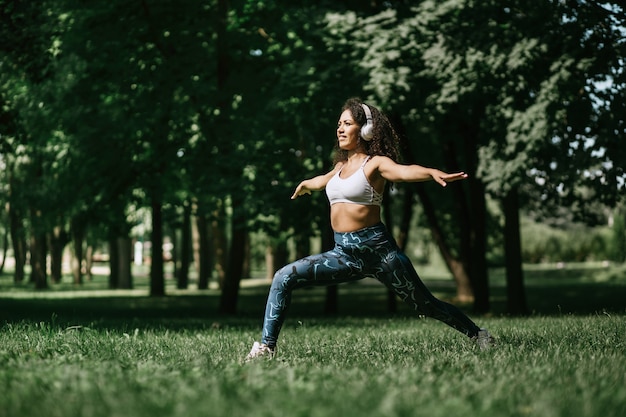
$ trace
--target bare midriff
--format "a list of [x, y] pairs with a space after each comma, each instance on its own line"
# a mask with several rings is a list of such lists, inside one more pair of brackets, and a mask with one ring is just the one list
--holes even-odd
[[375, 205], [365, 205], [350, 203], [334, 203], [330, 209], [330, 217], [332, 229], [336, 232], [351, 232], [376, 225], [381, 221], [380, 215], [381, 213], [380, 207]]

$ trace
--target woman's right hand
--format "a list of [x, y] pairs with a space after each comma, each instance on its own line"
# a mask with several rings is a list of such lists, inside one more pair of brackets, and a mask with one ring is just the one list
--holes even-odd
[[292, 196], [291, 197], [292, 200], [298, 197], [299, 196], [307, 194], [311, 195], [311, 190], [305, 185], [306, 181], [302, 181], [296, 188]]

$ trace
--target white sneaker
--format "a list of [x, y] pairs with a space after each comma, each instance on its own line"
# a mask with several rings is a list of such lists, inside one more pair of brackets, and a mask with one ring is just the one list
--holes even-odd
[[478, 335], [473, 338], [476, 344], [480, 350], [485, 350], [489, 349], [495, 345], [495, 340], [486, 328], [481, 328], [478, 333]]
[[272, 359], [276, 353], [276, 348], [271, 348], [264, 344], [258, 342], [254, 342], [251, 350], [247, 356], [245, 360], [246, 362], [262, 357], [267, 357], [268, 359]]

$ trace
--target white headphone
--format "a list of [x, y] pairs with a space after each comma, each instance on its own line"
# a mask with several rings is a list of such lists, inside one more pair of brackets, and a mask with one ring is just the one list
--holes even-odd
[[365, 141], [369, 141], [373, 138], [374, 134], [373, 129], [373, 121], [371, 112], [368, 106], [362, 103], [362, 106], [366, 116], [366, 123], [361, 128], [361, 136]]

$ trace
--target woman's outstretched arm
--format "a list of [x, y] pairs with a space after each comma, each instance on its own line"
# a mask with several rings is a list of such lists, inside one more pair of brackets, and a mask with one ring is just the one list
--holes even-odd
[[323, 190], [330, 179], [334, 176], [337, 171], [341, 167], [342, 163], [338, 163], [334, 169], [325, 174], [321, 175], [302, 181], [296, 188], [290, 199], [294, 199], [302, 195], [309, 194], [313, 191], [318, 191]]
[[378, 156], [376, 159], [378, 171], [382, 177], [391, 182], [419, 182], [433, 180], [445, 187], [447, 183], [467, 178], [467, 174], [463, 172], [451, 173], [447, 173], [435, 168], [430, 168], [415, 164], [407, 165], [397, 163], [388, 157]]

